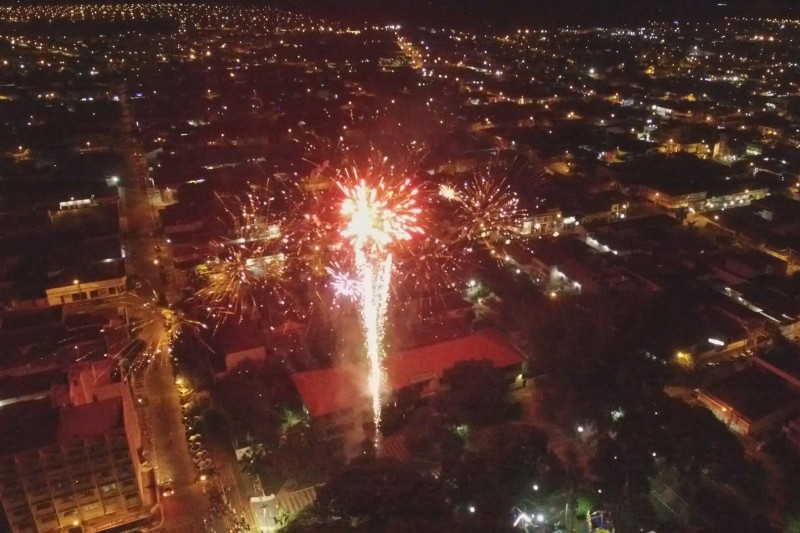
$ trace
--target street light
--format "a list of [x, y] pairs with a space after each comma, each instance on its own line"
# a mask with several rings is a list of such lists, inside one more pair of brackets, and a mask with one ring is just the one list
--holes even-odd
[[78, 289], [78, 298], [76, 299], [82, 299], [82, 292], [80, 280], [76, 278], [76, 279], [73, 280], [73, 285], [76, 285]]

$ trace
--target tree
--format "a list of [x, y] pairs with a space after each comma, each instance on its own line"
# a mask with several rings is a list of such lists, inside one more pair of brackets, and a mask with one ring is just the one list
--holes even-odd
[[443, 462], [442, 474], [449, 496], [455, 504], [463, 508], [474, 507], [477, 513], [499, 525], [506, 521], [509, 510], [530, 494], [534, 483], [546, 490], [553, 490], [563, 482], [563, 470], [558, 460], [547, 451], [547, 437], [536, 428], [514, 424], [507, 424], [485, 430], [471, 448], [466, 449], [463, 456]]
[[[434, 478], [423, 474], [406, 465], [386, 460], [360, 460], [352, 463], [319, 490], [316, 502], [308, 511], [296, 517], [285, 530], [294, 532], [309, 531], [373, 531], [404, 530], [399, 526], [405, 523], [426, 524], [445, 524], [453, 517], [447, 508], [441, 484]], [[407, 531], [421, 530], [415, 526]]]
[[264, 460], [269, 463], [273, 470], [279, 472], [286, 477], [292, 476], [299, 480], [310, 470], [323, 467], [325, 460], [329, 455], [322, 442], [318, 439], [311, 426], [311, 420], [306, 412], [298, 410], [284, 409], [279, 430], [278, 440], [273, 444], [265, 446]]
[[453, 424], [467, 423], [473, 425], [482, 425], [498, 421], [498, 415], [502, 418], [507, 409], [506, 398], [508, 387], [500, 371], [494, 368], [490, 360], [462, 361], [445, 371], [442, 378], [442, 382], [447, 388], [436, 397], [436, 407], [447, 421]]
[[734, 472], [740, 469], [745, 461], [744, 450], [739, 440], [709, 410], [702, 407], [688, 405], [678, 400], [667, 398], [662, 408], [668, 460], [679, 472], [691, 481], [697, 481], [702, 471], [717, 481], [727, 481]]
[[407, 387], [399, 390], [393, 403], [385, 407], [384, 406], [380, 429], [384, 436], [390, 435], [396, 432], [406, 424], [420, 403], [420, 394], [419, 389], [412, 387]]
[[265, 456], [265, 452], [263, 445], [257, 444], [252, 446], [251, 446], [243, 453], [239, 463], [243, 472], [253, 475], [263, 474], [264, 466], [263, 460]]
[[785, 531], [788, 533], [800, 533], [800, 514], [792, 514], [786, 518]]
[[251, 361], [245, 361], [216, 383], [213, 393], [215, 398], [223, 408], [230, 423], [231, 428], [237, 435], [249, 435], [252, 440], [269, 446], [277, 443], [281, 435], [280, 429], [284, 407], [299, 403], [292, 383], [284, 368], [279, 364], [258, 363]]

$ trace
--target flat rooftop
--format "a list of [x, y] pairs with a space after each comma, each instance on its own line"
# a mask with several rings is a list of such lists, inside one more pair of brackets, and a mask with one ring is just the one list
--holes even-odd
[[117, 397], [77, 406], [67, 407], [59, 409], [53, 406], [52, 400], [49, 396], [43, 399], [18, 403], [0, 407], [0, 456], [15, 453], [34, 450], [38, 448], [55, 444], [67, 444], [72, 441], [108, 433], [117, 428], [123, 427], [123, 416], [121, 398]]
[[800, 355], [797, 353], [788, 353], [774, 350], [772, 351], [758, 356], [758, 358], [784, 372], [800, 382]]
[[13, 404], [0, 408], [0, 456], [34, 449], [55, 443], [58, 439], [58, 427], [59, 415], [58, 410], [52, 404], [52, 400], [48, 397], [44, 399]]
[[733, 409], [753, 421], [758, 420], [778, 410], [800, 401], [800, 394], [789, 387], [784, 380], [767, 371], [754, 367], [750, 367], [704, 389], [704, 392], [728, 405]]

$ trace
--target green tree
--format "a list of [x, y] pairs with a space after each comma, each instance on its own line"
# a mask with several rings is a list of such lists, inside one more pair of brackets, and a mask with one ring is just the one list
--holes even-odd
[[564, 482], [563, 470], [559, 462], [547, 449], [547, 437], [536, 428], [514, 424], [506, 424], [497, 427], [487, 428], [471, 447], [465, 450], [463, 456], [445, 461], [442, 467], [442, 474], [450, 499], [461, 508], [474, 507], [477, 513], [499, 525], [506, 521], [509, 510], [531, 494], [534, 482], [545, 490], [554, 490]]
[[298, 405], [299, 401], [287, 372], [280, 364], [268, 364], [249, 361], [245, 361], [216, 383], [213, 392], [214, 398], [222, 407], [228, 419], [232, 431], [238, 436], [250, 435], [250, 440], [270, 446], [277, 444], [281, 436], [281, 426], [284, 407]]
[[286, 528], [286, 532], [319, 531], [401, 531], [403, 527], [409, 527], [408, 531], [420, 531], [420, 524], [446, 524], [451, 520], [451, 514], [448, 510], [441, 484], [435, 478], [422, 474], [409, 466], [386, 460], [363, 460], [354, 462], [319, 490], [316, 501], [310, 509], [294, 518]]
[[483, 425], [498, 421], [498, 416], [502, 419], [507, 412], [506, 398], [508, 391], [508, 386], [502, 374], [495, 368], [489, 360], [461, 361], [443, 373], [442, 382], [447, 388], [436, 397], [436, 408], [450, 424], [466, 423], [472, 425]]
[[684, 476], [692, 481], [697, 481], [702, 472], [719, 481], [727, 481], [734, 472], [740, 469], [745, 461], [744, 449], [737, 437], [706, 408], [688, 405], [678, 400], [667, 398], [661, 410], [662, 414], [660, 419], [664, 429], [668, 461]]

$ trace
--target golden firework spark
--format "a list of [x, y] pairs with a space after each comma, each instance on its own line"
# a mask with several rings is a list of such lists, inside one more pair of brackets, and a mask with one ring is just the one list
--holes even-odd
[[357, 169], [346, 175], [356, 177], [355, 184], [349, 185], [345, 182], [337, 183], [344, 196], [340, 209], [343, 226], [341, 233], [353, 250], [357, 282], [356, 294], [362, 326], [369, 369], [368, 376], [368, 390], [372, 400], [373, 417], [377, 434], [381, 418], [381, 393], [383, 374], [381, 363], [384, 351], [385, 324], [393, 264], [391, 249], [394, 243], [411, 240], [413, 235], [424, 233], [417, 222], [421, 210], [417, 203], [419, 190], [411, 185], [411, 180], [407, 178], [397, 181], [392, 180], [391, 172], [384, 174], [380, 171], [386, 167], [372, 168], [364, 178], [360, 178]]
[[285, 201], [285, 188], [274, 191], [269, 187], [251, 190], [245, 197], [218, 197], [226, 215], [232, 233], [228, 238], [214, 242], [217, 252], [202, 268], [205, 285], [198, 291], [197, 296], [209, 312], [219, 323], [230, 316], [240, 321], [247, 317], [259, 316], [265, 293], [280, 291], [280, 284], [287, 265], [287, 256], [284, 251], [293, 227], [291, 218], [285, 215], [278, 215], [273, 203]]
[[451, 228], [456, 240], [466, 243], [480, 243], [492, 249], [496, 242], [503, 242], [511, 238], [519, 236], [522, 220], [525, 216], [524, 210], [520, 208], [518, 196], [513, 192], [504, 179], [494, 177], [487, 173], [478, 173], [466, 181], [459, 188], [446, 184], [440, 185], [439, 195], [453, 206]]

